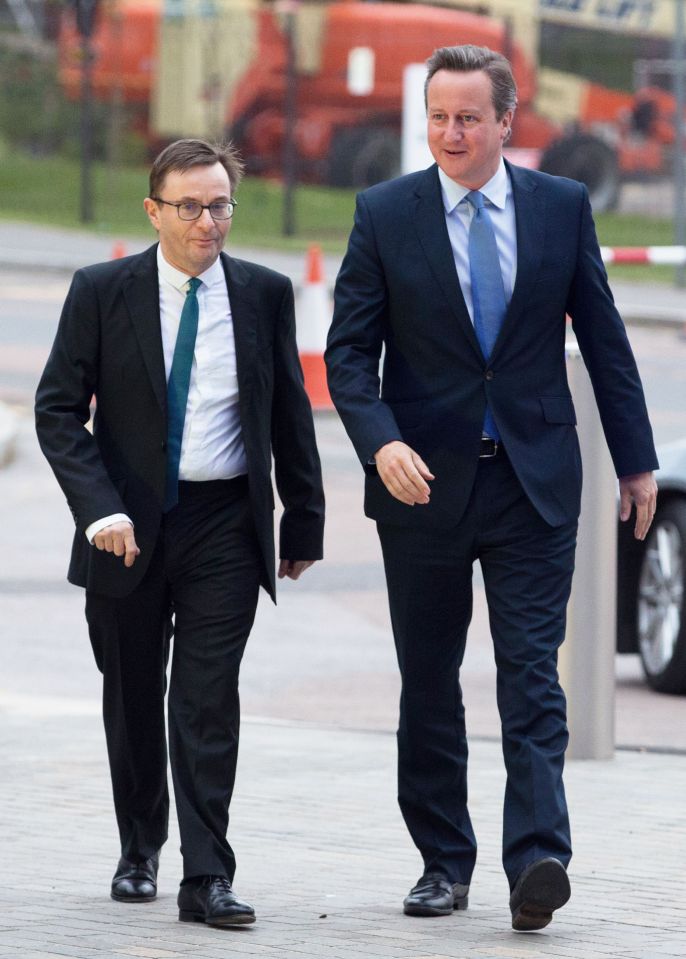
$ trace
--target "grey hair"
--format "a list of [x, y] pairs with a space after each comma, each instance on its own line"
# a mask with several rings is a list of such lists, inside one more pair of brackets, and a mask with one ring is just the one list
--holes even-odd
[[428, 85], [434, 74], [440, 70], [463, 72], [484, 71], [491, 81], [493, 104], [497, 120], [501, 120], [508, 110], [515, 111], [517, 104], [517, 89], [510, 62], [503, 55], [488, 48], [467, 44], [457, 46], [437, 48], [427, 61], [427, 75], [424, 88], [425, 106], [428, 106]]

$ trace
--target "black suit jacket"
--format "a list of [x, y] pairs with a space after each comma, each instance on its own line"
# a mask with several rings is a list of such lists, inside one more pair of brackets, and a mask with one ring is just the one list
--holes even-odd
[[[578, 515], [581, 486], [581, 463], [565, 363], [566, 314], [570, 314], [582, 354], [590, 373], [608, 445], [619, 476], [650, 470], [658, 466], [641, 384], [625, 331], [607, 284], [585, 187], [581, 183], [509, 166], [516, 214], [517, 246], [516, 283], [504, 323], [488, 363], [484, 360], [462, 295], [448, 235], [437, 167], [375, 186], [358, 196], [354, 226], [336, 286], [334, 315], [326, 353], [331, 394], [366, 472], [366, 515], [385, 522], [411, 525], [456, 523], [464, 511], [473, 483], [487, 397], [516, 474], [533, 504], [549, 525], [558, 526]], [[388, 441], [403, 439], [423, 457], [435, 475], [429, 506], [409, 507], [392, 498], [368, 461]], [[382, 345], [385, 349], [382, 382], [378, 373]]]
[[[142, 254], [84, 268], [75, 274], [64, 306], [55, 341], [36, 394], [36, 420], [39, 442], [64, 492], [76, 523], [68, 580], [103, 595], [125, 596], [140, 582], [146, 570], [159, 532], [165, 487], [166, 447], [166, 384], [160, 322], [156, 244]], [[280, 533], [280, 557], [311, 561], [322, 557], [324, 500], [310, 404], [305, 393], [296, 345], [292, 286], [288, 278], [266, 268], [221, 254], [233, 317], [236, 348], [240, 418], [247, 459], [251, 503], [264, 563], [263, 584], [274, 598], [275, 588], [273, 517], [274, 501], [270, 474], [273, 453], [277, 488], [284, 507]], [[141, 553], [131, 569], [125, 568], [122, 559], [90, 546], [83, 532], [93, 521], [119, 511], [131, 516]], [[92, 434], [86, 428], [92, 396], [97, 400]]]

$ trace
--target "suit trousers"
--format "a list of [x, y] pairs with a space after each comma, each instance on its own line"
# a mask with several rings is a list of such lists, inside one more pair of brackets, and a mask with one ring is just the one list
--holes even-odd
[[208, 874], [234, 877], [235, 857], [226, 837], [229, 805], [235, 780], [239, 732], [238, 671], [256, 609], [262, 565], [248, 493], [247, 476], [225, 481], [179, 482], [179, 503], [165, 516], [150, 565], [141, 584], [124, 599], [86, 593], [86, 614], [96, 661], [103, 674], [103, 714], [122, 855], [133, 861], [146, 859], [166, 841], [169, 808], [164, 703], [168, 657], [172, 649], [168, 707], [169, 750], [183, 857], [184, 878]]
[[458, 525], [439, 529], [402, 527], [379, 523], [393, 629], [402, 682], [398, 736], [398, 793], [400, 808], [412, 838], [424, 858], [425, 869], [442, 873], [452, 882], [469, 883], [476, 858], [476, 841], [467, 806], [467, 746], [465, 717], [459, 676], [472, 609], [472, 564], [478, 558], [482, 568], [497, 669], [497, 700], [501, 719], [503, 751], [507, 775], [503, 828], [503, 864], [511, 886], [530, 861], [552, 855], [567, 864], [571, 856], [570, 830], [562, 777], [565, 750], [568, 740], [565, 697], [557, 678], [557, 651], [564, 638], [566, 610], [573, 572], [577, 522], [555, 527], [547, 525], [528, 500], [502, 447], [495, 458], [481, 459], [467, 509]]

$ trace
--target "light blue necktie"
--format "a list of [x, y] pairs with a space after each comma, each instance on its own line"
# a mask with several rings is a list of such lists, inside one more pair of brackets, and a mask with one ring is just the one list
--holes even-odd
[[[468, 243], [473, 309], [474, 327], [484, 358], [488, 361], [500, 330], [507, 308], [507, 304], [496, 241], [491, 219], [485, 206], [484, 196], [478, 191], [470, 191], [465, 198], [475, 208], [470, 226]], [[490, 409], [487, 405], [483, 428], [484, 434], [496, 440], [501, 439]]]
[[191, 278], [188, 282], [188, 289], [180, 319], [179, 326], [167, 388], [167, 456], [166, 487], [164, 511], [168, 513], [178, 502], [178, 477], [183, 433], [199, 314], [197, 290], [202, 281], [197, 278]]

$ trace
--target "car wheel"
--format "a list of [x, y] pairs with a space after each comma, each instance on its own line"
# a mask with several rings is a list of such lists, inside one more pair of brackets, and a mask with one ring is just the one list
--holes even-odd
[[376, 131], [367, 133], [362, 139], [352, 167], [353, 186], [360, 188], [366, 188], [380, 182], [396, 177], [400, 174], [401, 152], [400, 136], [392, 130], [381, 128]]
[[546, 150], [541, 159], [540, 170], [555, 175], [568, 177], [584, 183], [588, 188], [591, 205], [596, 213], [615, 209], [618, 203], [620, 188], [620, 178], [617, 158], [615, 152], [605, 143], [596, 137], [586, 134], [577, 134], [555, 142]]
[[334, 139], [331, 151], [328, 181], [331, 186], [344, 187], [365, 188], [379, 182], [400, 175], [400, 138], [396, 131], [387, 128], [371, 129], [340, 129]]
[[655, 690], [667, 693], [686, 693], [686, 611], [684, 607], [686, 570], [686, 500], [671, 500], [658, 509], [645, 544], [639, 572], [636, 604], [638, 648], [648, 683]]

